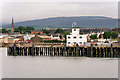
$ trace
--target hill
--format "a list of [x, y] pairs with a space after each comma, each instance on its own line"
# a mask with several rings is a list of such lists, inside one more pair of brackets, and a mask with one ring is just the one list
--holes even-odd
[[[35, 29], [48, 28], [70, 28], [72, 24], [72, 22], [77, 22], [77, 25], [81, 28], [97, 28], [101, 27], [108, 28], [112, 28], [117, 27], [118, 20], [113, 18], [100, 16], [81, 16], [79, 17], [55, 17], [43, 19], [31, 20], [20, 22], [15, 23], [14, 26], [16, 27], [20, 26], [29, 27], [35, 27]], [[9, 25], [3, 25], [2, 27], [6, 28], [10, 28], [11, 26], [11, 24], [7, 24]]]

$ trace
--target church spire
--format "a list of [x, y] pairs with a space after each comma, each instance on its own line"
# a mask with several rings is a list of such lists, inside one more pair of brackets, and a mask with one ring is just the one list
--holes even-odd
[[11, 33], [14, 33], [14, 21], [12, 17], [12, 22]]

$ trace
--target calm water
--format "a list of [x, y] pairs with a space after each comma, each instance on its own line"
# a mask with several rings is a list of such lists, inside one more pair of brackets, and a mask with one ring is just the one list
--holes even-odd
[[95, 58], [77, 57], [52, 57], [34, 56], [35, 57], [29, 56], [15, 56], [17, 57], [10, 56], [6, 56], [6, 48], [2, 48], [1, 47], [0, 52], [2, 52], [2, 71], [2, 77], [5, 78], [117, 78], [118, 76], [118, 59], [116, 58]]

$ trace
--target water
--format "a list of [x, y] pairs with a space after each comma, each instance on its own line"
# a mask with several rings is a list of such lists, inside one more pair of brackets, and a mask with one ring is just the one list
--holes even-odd
[[35, 56], [34, 57], [30, 56], [6, 56], [6, 52], [7, 50], [6, 48], [2, 48], [0, 51], [2, 51], [2, 56], [3, 60], [2, 69], [2, 77], [5, 78], [117, 78], [118, 76], [118, 59], [116, 58], [96, 58], [78, 57], [59, 57]]

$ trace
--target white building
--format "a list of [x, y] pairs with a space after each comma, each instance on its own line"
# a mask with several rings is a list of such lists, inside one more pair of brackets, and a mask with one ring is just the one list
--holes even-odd
[[78, 26], [77, 28], [75, 21], [72, 25], [72, 33], [71, 34], [66, 36], [67, 38], [66, 37], [67, 41], [67, 46], [73, 46], [77, 44], [80, 46], [83, 45], [87, 45], [87, 35], [80, 35], [79, 32], [80, 30]]
[[30, 35], [32, 34], [29, 35], [27, 34], [23, 36], [24, 40], [24, 41], [29, 40], [36, 35]]

